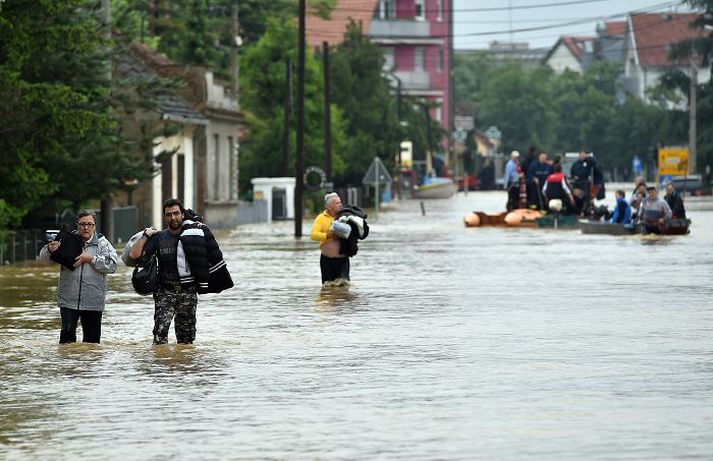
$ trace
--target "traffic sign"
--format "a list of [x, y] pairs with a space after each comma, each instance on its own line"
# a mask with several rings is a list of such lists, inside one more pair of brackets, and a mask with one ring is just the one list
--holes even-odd
[[375, 186], [378, 184], [388, 184], [392, 182], [392, 179], [388, 171], [383, 163], [379, 157], [375, 157], [365, 175], [362, 181], [363, 185], [370, 185]]
[[670, 147], [666, 148], [659, 148], [658, 153], [658, 172], [660, 176], [665, 175], [685, 175], [688, 173], [689, 163], [689, 152], [687, 148], [675, 147]]

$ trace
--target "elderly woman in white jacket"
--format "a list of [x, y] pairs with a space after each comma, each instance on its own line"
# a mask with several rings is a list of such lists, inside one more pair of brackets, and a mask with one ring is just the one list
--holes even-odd
[[[84, 243], [83, 252], [76, 258], [73, 270], [61, 265], [57, 294], [57, 301], [61, 316], [60, 343], [76, 342], [76, 330], [78, 322], [81, 318], [83, 334], [83, 342], [99, 343], [101, 336], [101, 319], [105, 304], [107, 288], [107, 274], [114, 273], [117, 268], [117, 253], [109, 241], [96, 232], [96, 215], [92, 212], [84, 211], [79, 213], [77, 222], [79, 235]], [[59, 241], [52, 241], [40, 250], [39, 259], [49, 263], [51, 255], [62, 245]]]

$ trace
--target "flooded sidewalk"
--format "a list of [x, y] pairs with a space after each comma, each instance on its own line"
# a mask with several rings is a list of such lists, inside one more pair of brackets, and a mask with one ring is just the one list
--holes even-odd
[[[506, 201], [503, 192], [470, 193], [447, 200], [424, 201], [425, 216], [418, 201], [401, 201], [369, 223], [371, 232], [352, 261], [351, 288], [321, 289], [318, 245], [307, 238], [293, 239], [293, 222], [245, 226], [217, 236], [236, 286], [228, 292], [199, 297], [196, 344], [152, 346], [153, 298], [136, 295], [131, 289], [129, 268], [123, 266], [111, 277], [101, 345], [58, 345], [59, 315], [55, 300], [58, 267], [29, 264], [0, 268], [0, 459], [78, 458], [293, 459], [660, 459], [713, 456], [713, 351], [713, 203], [708, 199], [688, 203], [692, 235], [651, 239], [582, 234], [578, 231], [463, 227], [462, 217], [472, 210], [499, 211]], [[311, 222], [304, 221], [304, 235], [308, 236]]]

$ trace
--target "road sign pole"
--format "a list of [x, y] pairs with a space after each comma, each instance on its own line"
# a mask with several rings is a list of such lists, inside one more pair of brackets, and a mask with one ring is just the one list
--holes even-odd
[[376, 193], [375, 198], [375, 220], [378, 220], [379, 210], [379, 168], [374, 168], [375, 174], [375, 189]]

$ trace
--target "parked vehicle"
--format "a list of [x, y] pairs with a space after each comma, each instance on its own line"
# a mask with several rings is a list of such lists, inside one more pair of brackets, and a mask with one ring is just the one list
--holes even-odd
[[681, 194], [685, 194], [697, 196], [706, 195], [710, 195], [710, 191], [703, 182], [701, 174], [694, 174], [696, 175], [680, 176], [674, 176], [671, 181], [676, 191]]

